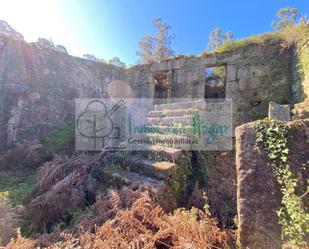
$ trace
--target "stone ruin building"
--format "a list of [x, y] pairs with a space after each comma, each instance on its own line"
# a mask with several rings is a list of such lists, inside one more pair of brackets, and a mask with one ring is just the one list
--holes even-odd
[[[171, 98], [214, 98], [227, 98], [233, 100], [233, 126], [237, 127], [243, 124], [267, 117], [269, 101], [291, 106], [294, 119], [308, 118], [309, 75], [298, 71], [301, 61], [294, 45], [283, 50], [278, 41], [266, 39], [263, 43], [251, 43], [216, 53], [206, 53], [199, 56], [177, 56], [161, 62], [124, 68], [105, 63], [78, 58], [45, 46], [39, 43], [28, 43], [23, 40], [20, 34], [6, 28], [4, 33], [0, 30], [0, 146], [5, 147], [13, 143], [38, 139], [65, 123], [74, 121], [74, 98], [97, 98], [108, 97], [108, 85], [114, 81], [121, 81], [131, 86], [135, 98], [159, 99], [160, 104], [170, 104]], [[264, 156], [253, 153], [253, 142], [254, 132], [249, 124], [248, 128], [242, 126], [236, 131], [237, 198], [239, 225], [239, 239], [244, 248], [257, 248], [266, 241], [275, 248], [279, 248], [280, 227], [276, 223], [274, 208], [280, 203], [278, 191], [269, 172], [263, 170], [258, 159]], [[153, 173], [163, 179], [166, 172], [154, 169]], [[160, 166], [169, 170], [174, 166], [173, 161]], [[272, 190], [274, 198], [268, 201], [265, 196]], [[173, 153], [173, 159], [179, 151], [170, 151], [164, 154], [168, 157]], [[309, 53], [308, 45], [303, 47], [302, 53]], [[255, 186], [261, 187], [258, 193], [254, 193]], [[260, 212], [268, 213], [262, 219]], [[252, 192], [255, 200], [249, 199]], [[308, 151], [308, 143], [303, 150]], [[254, 159], [255, 165], [249, 162]], [[133, 164], [144, 164], [134, 161]], [[257, 204], [263, 206], [259, 210]], [[260, 162], [266, 162], [263, 157]], [[228, 167], [236, 167], [232, 164]], [[309, 124], [307, 119], [307, 130]]]

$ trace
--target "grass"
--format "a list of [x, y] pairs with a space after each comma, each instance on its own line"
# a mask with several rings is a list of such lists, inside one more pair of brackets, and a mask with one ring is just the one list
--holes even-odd
[[74, 129], [74, 125], [69, 123], [70, 124], [65, 124], [61, 127], [45, 136], [45, 137], [41, 138], [41, 142], [43, 146], [46, 150], [58, 153], [62, 152], [70, 154], [74, 151], [74, 142], [75, 136]]
[[66, 225], [66, 228], [73, 228], [73, 227], [77, 221], [81, 218], [84, 213], [85, 209], [84, 209], [80, 207], [76, 207], [75, 209], [71, 211], [70, 215], [70, 219]]
[[257, 44], [261, 44], [267, 41], [267, 40], [278, 41], [278, 42], [283, 39], [282, 38], [278, 32], [270, 32], [260, 35], [254, 35], [247, 38], [242, 39], [228, 42], [224, 44], [220, 47], [215, 50], [216, 53], [220, 53], [227, 52], [237, 49], [245, 47], [249, 45]]
[[34, 172], [30, 171], [26, 171], [21, 169], [16, 169], [18, 170], [8, 171], [1, 171], [0, 174], [0, 197], [8, 197], [9, 200], [12, 205], [25, 204], [29, 199], [34, 188], [35, 182], [35, 177]]
[[109, 165], [105, 167], [105, 171], [109, 173], [115, 173], [123, 171], [123, 170], [120, 164], [112, 163], [110, 164]]
[[249, 45], [262, 44], [268, 41], [280, 42], [280, 43], [284, 44], [284, 43], [292, 45], [293, 44], [300, 44], [304, 42], [309, 39], [309, 25], [296, 25], [287, 28], [283, 30], [271, 32], [264, 33], [260, 35], [255, 35], [242, 39], [231, 41], [224, 44], [214, 51], [217, 53], [229, 52], [236, 49], [243, 48]]

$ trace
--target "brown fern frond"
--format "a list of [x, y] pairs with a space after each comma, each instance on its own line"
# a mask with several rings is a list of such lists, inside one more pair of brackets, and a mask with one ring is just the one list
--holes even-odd
[[107, 191], [108, 193], [109, 200], [111, 204], [114, 209], [118, 209], [121, 205], [121, 201], [119, 193], [112, 189], [111, 189]]

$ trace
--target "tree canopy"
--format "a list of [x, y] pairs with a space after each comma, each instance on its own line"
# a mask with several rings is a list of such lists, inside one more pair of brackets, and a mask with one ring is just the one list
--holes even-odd
[[161, 18], [156, 18], [153, 20], [153, 24], [156, 28], [156, 34], [152, 35], [148, 35], [142, 38], [138, 43], [139, 47], [139, 51], [137, 53], [141, 60], [141, 62], [146, 63], [158, 61], [163, 60], [175, 54], [171, 47], [171, 41], [175, 38], [175, 34], [170, 34], [171, 27], [167, 23], [163, 22]]
[[210, 33], [209, 38], [209, 43], [207, 48], [209, 51], [213, 51], [220, 47], [225, 43], [233, 40], [233, 33], [229, 31], [223, 34], [221, 29], [217, 27], [215, 30]]

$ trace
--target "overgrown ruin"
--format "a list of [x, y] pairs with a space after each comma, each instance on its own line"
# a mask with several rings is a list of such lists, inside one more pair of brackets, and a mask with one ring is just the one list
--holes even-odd
[[[156, 97], [164, 98], [167, 103], [169, 98], [229, 98], [233, 100], [234, 126], [260, 118], [266, 117], [269, 100], [282, 104], [291, 104], [301, 102], [307, 94], [306, 75], [299, 74], [297, 68], [299, 59], [294, 47], [283, 49], [280, 42], [266, 39], [263, 44], [251, 44], [225, 52], [198, 56], [180, 56], [163, 62], [146, 65], [140, 65], [125, 69], [106, 64], [73, 57], [55, 50], [47, 48], [37, 43], [27, 43], [22, 40], [14, 39], [1, 35], [1, 47], [1, 125], [6, 128], [1, 130], [1, 141], [5, 141], [4, 145], [16, 141], [39, 138], [68, 120], [73, 120], [74, 98], [80, 97], [95, 98], [108, 97], [107, 88], [108, 84], [118, 79], [130, 85], [134, 91], [134, 97], [152, 98]], [[222, 72], [222, 77], [219, 83], [210, 83], [209, 79], [214, 76], [207, 75], [212, 68], [220, 69], [211, 73]], [[221, 86], [208, 86], [212, 84]]]
[[[251, 122], [268, 117], [269, 102], [290, 106], [293, 111], [292, 118], [299, 122], [291, 142], [291, 163], [300, 179], [308, 179], [308, 135], [303, 134], [308, 130], [309, 96], [309, 61], [308, 25], [294, 28], [300, 29], [306, 38], [295, 41], [289, 41], [271, 34], [243, 42], [237, 42], [213, 53], [207, 53], [197, 56], [178, 56], [159, 62], [125, 68], [74, 57], [53, 48], [46, 47], [39, 43], [26, 43], [19, 34], [12, 32], [0, 32], [0, 133], [1, 149], [10, 149], [14, 144], [33, 143], [41, 142], [48, 152], [40, 153], [38, 164], [45, 161], [40, 171], [41, 181], [36, 184], [34, 199], [28, 202], [28, 215], [31, 219], [30, 228], [37, 232], [52, 232], [52, 223], [61, 220], [77, 206], [84, 208], [96, 202], [96, 191], [106, 185], [120, 186], [135, 183], [150, 185], [159, 191], [168, 179], [172, 182], [164, 191], [162, 205], [168, 203], [167, 209], [173, 210], [179, 206], [196, 206], [200, 208], [206, 203], [201, 201], [202, 189], [206, 190], [211, 214], [218, 218], [221, 227], [235, 228], [234, 218], [238, 213], [238, 237], [240, 248], [258, 249], [263, 248], [281, 248], [281, 227], [278, 223], [276, 212], [281, 203], [280, 189], [267, 165], [269, 161], [264, 154], [255, 152], [255, 131]], [[129, 85], [133, 90], [133, 97], [156, 99], [153, 115], [165, 115], [171, 118], [177, 117], [173, 110], [182, 111], [181, 118], [191, 111], [191, 106], [175, 108], [170, 101], [174, 98], [183, 99], [231, 99], [233, 104], [233, 130], [237, 127], [236, 136], [236, 148], [231, 151], [197, 152], [186, 152], [176, 148], [152, 148], [149, 152], [137, 153], [133, 151], [124, 154], [120, 152], [92, 155], [90, 160], [77, 153], [69, 160], [49, 155], [60, 152], [71, 155], [73, 150], [74, 131], [70, 131], [74, 125], [75, 98], [109, 98], [108, 85], [118, 80]], [[3, 155], [0, 159], [0, 169], [4, 166], [9, 154]], [[73, 189], [62, 196], [62, 189]], [[52, 135], [61, 130], [61, 138]], [[61, 201], [61, 213], [57, 206]], [[308, 196], [304, 196], [305, 201], [308, 205]], [[195, 181], [189, 182], [188, 175]], [[34, 164], [31, 158], [30, 163], [36, 168]], [[41, 202], [45, 207], [40, 209]], [[306, 168], [300, 171], [301, 166]]]

